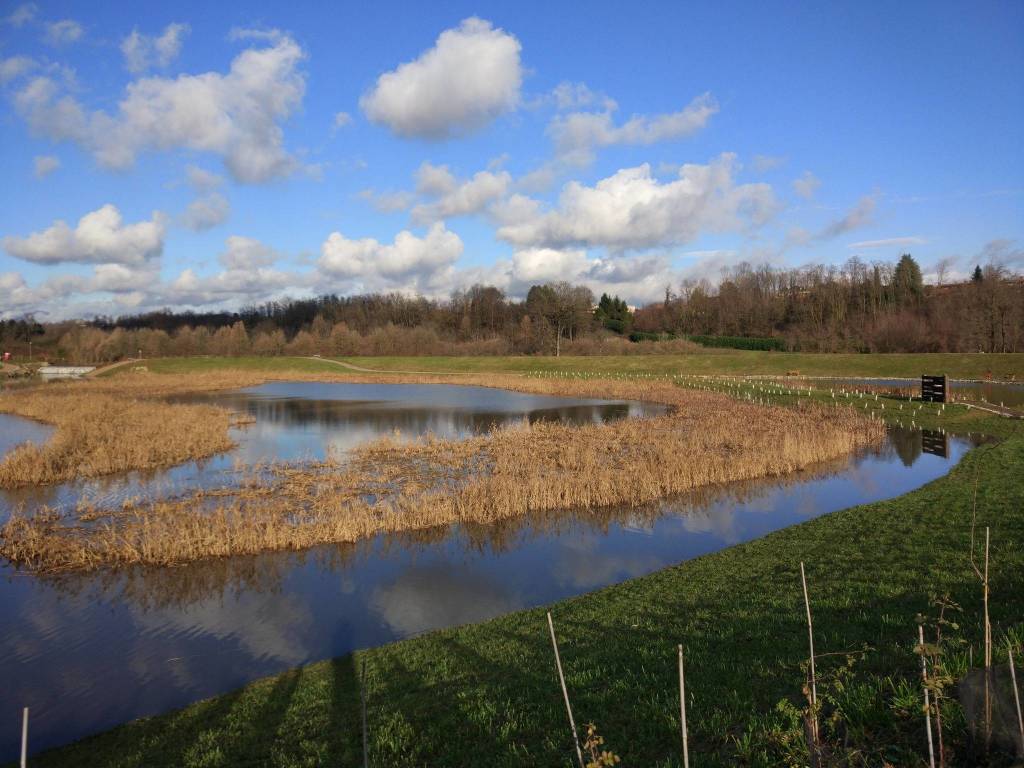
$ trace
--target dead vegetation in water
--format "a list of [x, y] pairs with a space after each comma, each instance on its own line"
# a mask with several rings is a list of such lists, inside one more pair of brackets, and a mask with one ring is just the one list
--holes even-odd
[[50, 385], [0, 396], [0, 411], [56, 425], [55, 434], [42, 445], [28, 443], [13, 449], [0, 463], [0, 489], [56, 483], [76, 478], [96, 477], [126, 471], [170, 466], [188, 460], [209, 456], [233, 447], [228, 432], [230, 413], [222, 409], [201, 405], [175, 405], [90, 389], [85, 385]]
[[43, 445], [26, 444], [12, 450], [0, 462], [0, 489], [49, 484], [139, 470], [163, 468], [227, 451], [234, 446], [227, 428], [253, 423], [252, 417], [208, 405], [167, 402], [169, 396], [251, 386], [265, 381], [269, 376], [247, 372], [220, 372], [201, 375], [154, 375], [146, 373], [131, 373], [109, 378], [49, 383], [0, 393], [0, 411], [56, 426], [55, 434]]
[[[540, 394], [649, 400], [673, 406], [670, 415], [582, 426], [542, 423], [505, 428], [464, 440], [421, 439], [410, 443], [387, 438], [361, 447], [343, 457], [302, 465], [275, 465], [254, 473], [240, 488], [195, 494], [172, 500], [128, 504], [116, 509], [85, 509], [63, 515], [45, 509], [28, 516], [13, 515], [0, 532], [0, 555], [36, 570], [90, 569], [104, 566], [141, 563], [162, 565], [271, 550], [304, 549], [318, 544], [354, 542], [379, 534], [427, 529], [454, 524], [491, 523], [549, 510], [598, 508], [616, 505], [634, 507], [697, 488], [734, 481], [783, 476], [847, 454], [882, 439], [885, 427], [845, 410], [806, 405], [797, 409], [758, 406], [711, 392], [686, 390], [664, 382], [529, 379], [507, 376], [461, 378], [458, 383], [494, 386]], [[404, 383], [434, 381], [437, 377], [401, 377]], [[378, 377], [344, 377], [348, 380], [382, 380]]]
[[[297, 550], [280, 550], [252, 555], [201, 559], [181, 569], [141, 564], [120, 568], [83, 571], [54, 570], [37, 574], [47, 586], [61, 594], [130, 604], [136, 611], [182, 610], [201, 602], [249, 592], [268, 594], [280, 591], [288, 574], [299, 564], [314, 563], [319, 570], [341, 576], [368, 561], [386, 557], [394, 551], [415, 555], [448, 539], [452, 533], [451, 525], [400, 531], [383, 538]], [[460, 532], [460, 544], [466, 551], [491, 554], [507, 552], [526, 541], [578, 532], [600, 531], [606, 533], [613, 525], [647, 531], [665, 517], [685, 518], [703, 531], [731, 526], [731, 511], [713, 517], [712, 506], [725, 503], [747, 503], [782, 485], [808, 480], [806, 473], [769, 480], [764, 479], [697, 488], [688, 494], [635, 507], [612, 506], [582, 510], [546, 510], [484, 524], [463, 523]], [[846, 463], [842, 459], [814, 467], [813, 477], [824, 477], [841, 468]]]

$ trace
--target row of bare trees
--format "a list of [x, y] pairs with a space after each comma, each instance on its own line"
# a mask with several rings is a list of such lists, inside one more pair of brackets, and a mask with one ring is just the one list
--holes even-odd
[[588, 287], [563, 282], [532, 286], [523, 300], [511, 299], [495, 286], [476, 285], [442, 300], [392, 293], [277, 301], [235, 312], [192, 313], [166, 310], [127, 317], [41, 324], [28, 317], [0, 322], [0, 349], [27, 357], [30, 341], [39, 354], [88, 362], [101, 362], [139, 354], [144, 356], [206, 354], [220, 355], [301, 353], [351, 355], [426, 354], [558, 354], [566, 351], [595, 350], [634, 351], [623, 338], [649, 338], [652, 333], [678, 338], [689, 336], [773, 337], [784, 341], [786, 348], [799, 351], [956, 352], [1024, 352], [1024, 278], [994, 264], [976, 270], [972, 279], [963, 283], [924, 285], [919, 266], [906, 254], [896, 263], [868, 264], [855, 257], [842, 266], [814, 265], [793, 270], [743, 264], [726, 272], [717, 286], [704, 279], [685, 281], [675, 292], [668, 288], [664, 299], [632, 313], [623, 300], [603, 295], [598, 303]]
[[677, 293], [667, 293], [665, 302], [649, 305], [636, 313], [635, 327], [640, 331], [688, 334], [784, 338], [789, 348], [802, 351], [959, 352], [1012, 352], [1024, 350], [1024, 278], [994, 263], [976, 270], [973, 279], [963, 283], [924, 285], [919, 267], [911, 256], [905, 254], [897, 264], [868, 264], [855, 257], [840, 266], [814, 265], [797, 269], [780, 269], [765, 265], [757, 267], [744, 263], [728, 271], [716, 288], [706, 280], [686, 280]]

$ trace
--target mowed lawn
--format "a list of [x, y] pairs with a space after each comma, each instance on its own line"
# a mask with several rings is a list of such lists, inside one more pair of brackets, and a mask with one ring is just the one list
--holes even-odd
[[[996, 379], [1024, 381], [1024, 354], [815, 354], [709, 349], [691, 354], [661, 355], [554, 357], [547, 356], [409, 357], [343, 357], [336, 360], [362, 368], [383, 372], [477, 373], [496, 372], [551, 372], [634, 373], [716, 375], [783, 375], [793, 372], [808, 376], [916, 378], [923, 374], [945, 374], [962, 379], [982, 379], [990, 376]], [[183, 373], [233, 369], [256, 371], [305, 371], [323, 373], [342, 373], [347, 369], [327, 359], [300, 357], [227, 357], [204, 356], [200, 357], [149, 359], [140, 364], [157, 373]], [[129, 365], [112, 369], [103, 376], [128, 373], [134, 366]]]
[[892, 377], [916, 378], [924, 374], [947, 374], [955, 378], [980, 379], [987, 377], [1024, 381], [1024, 354], [970, 354], [948, 353], [922, 354], [821, 354], [709, 349], [697, 353], [678, 355], [659, 355], [554, 357], [546, 356], [472, 357], [352, 357], [338, 358], [354, 365], [377, 370], [406, 370], [440, 372], [466, 371], [471, 372], [587, 371], [605, 373], [628, 372], [670, 373], [708, 375], [783, 375], [795, 371], [805, 376]]
[[175, 357], [146, 359], [135, 364], [115, 367], [98, 375], [102, 377], [121, 375], [131, 373], [134, 367], [144, 366], [149, 372], [174, 374], [189, 373], [199, 373], [237, 369], [238, 370], [272, 373], [276, 371], [324, 373], [344, 372], [345, 368], [325, 359], [282, 356], [243, 356], [237, 357], [197, 356], [195, 357]]

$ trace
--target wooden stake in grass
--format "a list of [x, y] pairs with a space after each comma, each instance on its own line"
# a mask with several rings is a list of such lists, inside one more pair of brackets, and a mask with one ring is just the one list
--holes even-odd
[[982, 578], [983, 588], [984, 631], [985, 687], [984, 715], [985, 719], [985, 744], [987, 753], [990, 746], [992, 730], [992, 709], [991, 698], [992, 676], [992, 646], [991, 625], [989, 615], [989, 563], [990, 541], [990, 528], [986, 526], [984, 570]]
[[1012, 645], [1008, 639], [1007, 643], [1008, 649], [1008, 658], [1012, 681], [1018, 721], [1021, 751], [1024, 755], [1024, 716], [1022, 716], [1022, 712], [1019, 689], [1017, 683]]
[[681, 729], [683, 750], [683, 764], [684, 768], [689, 768], [688, 749], [688, 737], [685, 698], [684, 661], [683, 646], [679, 643], [678, 648], [679, 682], [680, 692]]
[[556, 663], [558, 674], [572, 732], [573, 742], [577, 755], [580, 768], [584, 768], [583, 756], [571, 707], [559, 654], [551, 613], [547, 612], [547, 617]]
[[924, 697], [924, 712], [926, 720], [926, 726], [929, 754], [929, 763], [931, 768], [935, 768], [935, 759], [931, 725], [929, 692], [927, 670], [925, 656], [925, 645], [923, 625], [919, 625], [919, 638], [922, 672], [922, 677]]
[[21, 741], [20, 768], [26, 768], [27, 762], [28, 725], [29, 709], [30, 708], [26, 707], [23, 710], [22, 736]]
[[817, 756], [819, 735], [817, 713], [816, 678], [813, 636], [813, 625], [804, 564], [801, 560], [800, 567], [804, 598], [808, 625], [809, 645], [810, 702], [811, 708], [811, 733], [813, 742], [811, 746], [812, 756]]
[[990, 542], [990, 528], [986, 525], [984, 570], [979, 569], [974, 557], [975, 545], [975, 530], [977, 506], [977, 475], [975, 473], [974, 494], [972, 509], [970, 563], [977, 577], [981, 580], [983, 588], [984, 634], [984, 655], [985, 677], [984, 703], [985, 739], [986, 753], [991, 742], [991, 684], [992, 650], [991, 625], [989, 615], [989, 564]]

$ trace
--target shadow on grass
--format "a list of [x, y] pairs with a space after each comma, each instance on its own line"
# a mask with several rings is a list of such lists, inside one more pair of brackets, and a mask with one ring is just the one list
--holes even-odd
[[[351, 654], [328, 661], [330, 688], [328, 722], [328, 732], [325, 736], [327, 764], [334, 766], [362, 766], [364, 762], [362, 724], [362, 703], [360, 690], [363, 685], [362, 663], [365, 657], [361, 654]], [[370, 690], [366, 691], [369, 701]]]

